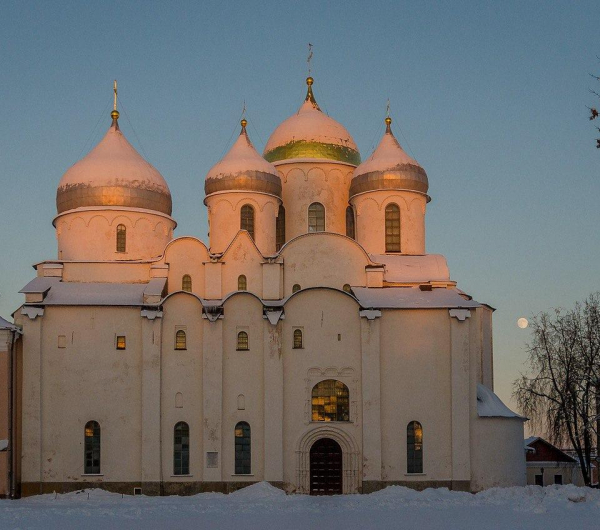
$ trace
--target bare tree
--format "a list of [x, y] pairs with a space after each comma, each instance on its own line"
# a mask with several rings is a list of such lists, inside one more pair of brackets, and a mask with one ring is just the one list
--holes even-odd
[[[594, 120], [600, 116], [598, 110], [594, 107], [588, 107], [589, 111], [590, 111], [590, 115], [589, 119]], [[600, 94], [597, 90], [590, 89], [590, 92], [595, 96], [600, 99]], [[600, 81], [600, 77], [593, 74], [589, 75], [597, 81]], [[600, 149], [600, 138], [597, 138], [596, 141], [597, 142], [596, 147]], [[595, 128], [600, 132], [600, 126]]]
[[564, 446], [568, 443], [577, 454], [585, 484], [591, 485], [591, 463], [593, 447], [597, 447], [600, 433], [600, 292], [591, 294], [583, 303], [576, 303], [572, 310], [566, 311], [558, 309], [552, 314], [544, 312], [532, 318], [533, 341], [527, 345], [529, 374], [523, 374], [514, 384], [514, 395], [523, 413], [530, 418], [533, 427], [543, 433], [555, 444]]

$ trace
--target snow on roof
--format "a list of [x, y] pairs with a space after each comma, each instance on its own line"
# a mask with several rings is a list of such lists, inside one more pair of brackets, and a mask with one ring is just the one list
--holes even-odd
[[524, 442], [525, 446], [529, 446], [530, 445], [541, 438], [537, 437], [538, 436], [532, 436], [527, 438], [526, 438]]
[[262, 157], [256, 150], [250, 140], [244, 126], [244, 128], [231, 148], [223, 158], [209, 170], [205, 179], [219, 179], [233, 175], [239, 175], [253, 171], [257, 171], [274, 175], [279, 178], [279, 174], [276, 168]]
[[61, 281], [59, 277], [36, 277], [20, 290], [19, 293], [26, 294], [41, 294], [45, 293], [54, 285], [55, 285]]
[[160, 173], [137, 152], [118, 128], [111, 126], [102, 139], [86, 156], [68, 169], [60, 181], [59, 189], [75, 185], [83, 184], [94, 187], [103, 186], [126, 186], [130, 184], [139, 185], [140, 183], [159, 191], [170, 196], [168, 185]]
[[69, 282], [58, 282], [52, 286], [43, 302], [43, 305], [50, 306], [66, 305], [97, 306], [102, 306], [106, 305], [115, 306], [143, 306], [143, 294], [147, 288], [154, 290], [157, 288], [155, 283], [150, 288], [150, 283], [131, 284], [113, 283], [91, 283]]
[[385, 264], [385, 280], [389, 282], [417, 282], [440, 281], [449, 281], [450, 277], [449, 271], [445, 257], [438, 254], [429, 254], [417, 256], [381, 254], [370, 254], [370, 257], [373, 262]]
[[419, 287], [392, 287], [376, 288], [352, 287], [352, 291], [363, 308], [390, 309], [424, 309], [447, 308], [476, 308], [482, 305], [472, 300], [465, 300], [456, 289], [435, 288], [430, 291], [421, 291]]
[[477, 386], [477, 409], [479, 417], [494, 417], [517, 418], [525, 420], [526, 418], [510, 410], [492, 390], [482, 384], [478, 383]]
[[5, 319], [1, 317], [0, 318], [0, 329], [4, 329], [13, 330], [19, 329], [16, 326]]
[[146, 284], [143, 293], [146, 296], [162, 296], [168, 278], [152, 278], [148, 284]]
[[8, 440], [4, 439], [3, 439], [1, 440], [0, 441], [0, 451], [6, 451], [8, 447]]

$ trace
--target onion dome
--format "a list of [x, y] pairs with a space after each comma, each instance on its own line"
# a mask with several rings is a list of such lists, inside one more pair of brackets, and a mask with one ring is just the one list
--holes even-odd
[[120, 131], [118, 123], [119, 112], [115, 108], [111, 113], [112, 125], [101, 141], [82, 159], [69, 168], [62, 178], [57, 191], [56, 201], [58, 214], [81, 207], [122, 207], [147, 209], [171, 215], [172, 209], [171, 195], [167, 184], [161, 174], [138, 153]]
[[215, 165], [208, 172], [205, 182], [205, 192], [207, 196], [215, 193], [229, 191], [246, 191], [264, 193], [281, 197], [282, 189], [281, 180], [277, 170], [274, 166], [261, 157], [252, 144], [246, 130], [247, 121], [242, 118], [241, 123], [242, 128], [239, 136], [227, 154]]
[[313, 77], [308, 77], [306, 81], [308, 86], [306, 98], [298, 112], [281, 123], [275, 130], [267, 142], [263, 155], [266, 160], [273, 163], [293, 159], [322, 159], [342, 162], [356, 166], [360, 163], [360, 156], [357, 146], [348, 131], [339, 123], [322, 112], [315, 99], [312, 91]]
[[418, 162], [407, 155], [391, 131], [391, 118], [385, 118], [386, 126], [386, 131], [378, 146], [369, 158], [354, 170], [350, 188], [350, 197], [368, 191], [392, 189], [413, 191], [426, 194], [428, 190], [428, 179], [425, 171]]

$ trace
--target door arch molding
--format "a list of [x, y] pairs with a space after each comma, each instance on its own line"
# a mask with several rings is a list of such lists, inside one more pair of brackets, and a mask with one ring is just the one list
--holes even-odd
[[331, 427], [327, 425], [322, 425], [306, 432], [300, 439], [297, 445], [297, 462], [296, 469], [298, 493], [310, 494], [310, 450], [314, 443], [320, 439], [325, 438], [329, 438], [337, 442], [340, 446], [342, 450], [342, 468], [343, 494], [358, 493], [361, 481], [361, 477], [359, 467], [359, 448], [354, 438], [348, 433], [342, 430]]

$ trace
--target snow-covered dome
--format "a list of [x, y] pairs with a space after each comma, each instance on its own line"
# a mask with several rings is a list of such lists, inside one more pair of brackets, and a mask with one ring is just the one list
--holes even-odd
[[246, 129], [247, 122], [244, 118], [241, 122], [242, 128], [240, 134], [230, 150], [220, 161], [209, 170], [205, 182], [205, 192], [207, 196], [214, 193], [229, 191], [250, 191], [271, 194], [281, 198], [282, 188], [281, 181], [277, 169], [270, 163], [260, 156], [249, 139]]
[[298, 112], [284, 121], [277, 127], [268, 140], [263, 153], [265, 159], [272, 163], [293, 159], [323, 159], [344, 162], [355, 166], [360, 164], [360, 156], [357, 146], [348, 131], [339, 123], [322, 112], [317, 104], [312, 91], [313, 78], [308, 76], [307, 81], [308, 89], [306, 98]]
[[81, 207], [109, 206], [141, 208], [161, 212], [170, 216], [172, 209], [171, 195], [167, 184], [161, 174], [138, 153], [119, 130], [118, 121], [118, 113], [115, 109], [111, 114], [113, 121], [111, 126], [101, 141], [82, 159], [69, 168], [60, 181], [56, 197], [58, 214]]
[[426, 194], [428, 190], [428, 179], [425, 171], [418, 162], [406, 154], [391, 131], [391, 118], [387, 117], [386, 122], [386, 131], [378, 146], [369, 158], [354, 170], [350, 188], [350, 197], [368, 191], [392, 189], [414, 191]]

